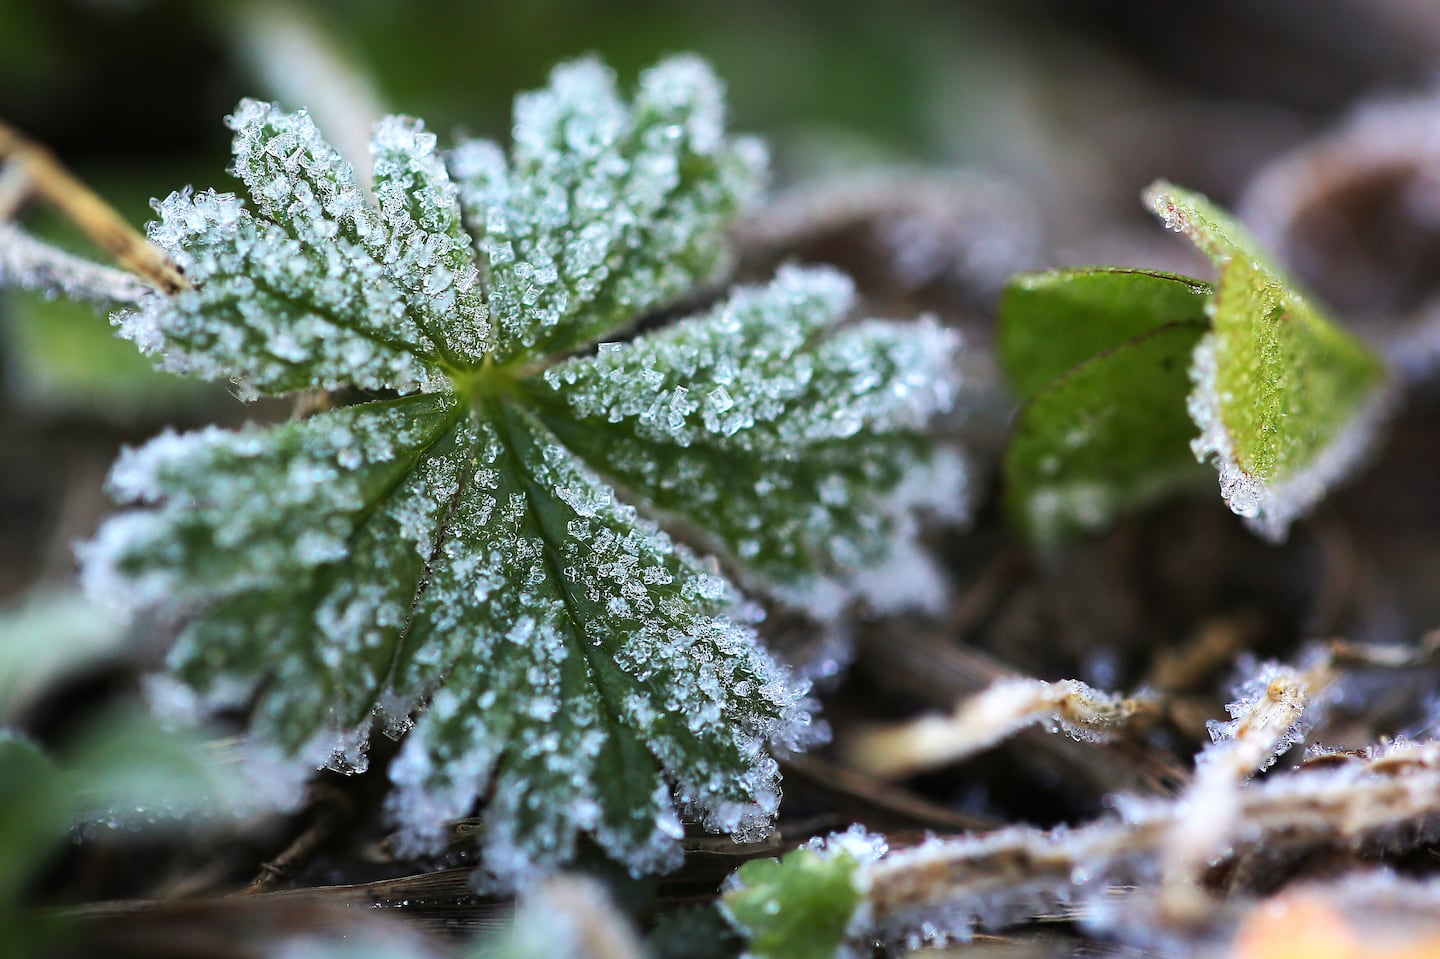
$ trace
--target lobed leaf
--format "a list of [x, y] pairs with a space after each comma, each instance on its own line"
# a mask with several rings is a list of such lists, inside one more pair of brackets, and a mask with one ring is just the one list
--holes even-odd
[[[551, 368], [531, 396], [549, 427], [591, 464], [662, 512], [687, 517], [706, 534], [707, 543], [759, 575], [770, 590], [813, 605], [845, 581], [869, 576], [907, 551], [915, 534], [912, 511], [922, 507], [952, 516], [963, 515], [965, 471], [957, 461], [937, 458], [924, 427], [953, 403], [956, 335], [931, 323], [901, 325], [872, 320], [846, 327], [837, 325], [855, 299], [851, 282], [832, 270], [789, 267], [767, 286], [743, 288], [710, 312], [639, 337], [627, 345], [602, 344], [599, 353]], [[912, 596], [929, 581], [923, 568], [918, 575], [883, 579], [894, 600]]]
[[[256, 731], [304, 761], [362, 768], [374, 720], [407, 739], [391, 769], [390, 813], [410, 849], [433, 847], [445, 827], [486, 795], [485, 866], [503, 886], [525, 885], [563, 865], [587, 833], [636, 873], [666, 868], [680, 857], [681, 812], [741, 837], [767, 829], [779, 801], [778, 768], [768, 749], [798, 749], [817, 736], [805, 690], [757, 644], [748, 607], [725, 580], [616, 496], [603, 476], [617, 479], [668, 520], [678, 514], [755, 568], [759, 582], [854, 589], [856, 572], [912, 550], [915, 502], [959, 509], [959, 471], [931, 450], [921, 431], [951, 401], [953, 339], [930, 323], [913, 329], [872, 321], [838, 328], [852, 292], [829, 271], [788, 271], [769, 287], [743, 290], [713, 313], [555, 367], [553, 357], [685, 292], [722, 262], [724, 226], [755, 181], [754, 150], [724, 137], [719, 86], [699, 61], [678, 57], [644, 74], [632, 107], [621, 104], [608, 71], [589, 60], [556, 69], [549, 89], [519, 98], [511, 169], [497, 148], [472, 141], [441, 161], [417, 120], [383, 120], [374, 137], [376, 209], [305, 116], [247, 102], [235, 114], [237, 169], [256, 202], [253, 214], [228, 195], [172, 196], [152, 234], [189, 268], [197, 291], [149, 303], [123, 322], [178, 370], [239, 377], [261, 391], [340, 385], [430, 392], [364, 403], [279, 427], [166, 435], [122, 456], [111, 475], [111, 495], [128, 504], [82, 552], [90, 591], [187, 621], [170, 663], [182, 685], [209, 707], [249, 706]], [[646, 455], [683, 481], [672, 485], [639, 459]]]

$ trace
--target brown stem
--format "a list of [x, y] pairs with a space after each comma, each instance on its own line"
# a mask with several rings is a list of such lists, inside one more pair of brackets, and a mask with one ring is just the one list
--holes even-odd
[[38, 196], [51, 204], [98, 245], [106, 250], [123, 266], [166, 294], [173, 294], [193, 287], [179, 266], [148, 241], [98, 195], [67, 170], [49, 150], [29, 139], [9, 125], [0, 120], [0, 161], [7, 161], [6, 189], [7, 205], [17, 207], [28, 195]]

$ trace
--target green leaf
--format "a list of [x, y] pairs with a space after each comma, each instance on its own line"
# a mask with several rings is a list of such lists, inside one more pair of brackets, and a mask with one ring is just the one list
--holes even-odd
[[757, 192], [766, 158], [758, 142], [725, 136], [722, 89], [706, 65], [695, 57], [670, 58], [642, 75], [633, 106], [627, 110], [616, 92], [614, 74], [595, 60], [582, 60], [556, 68], [549, 89], [519, 97], [515, 106], [513, 159], [508, 172], [496, 147], [480, 141], [460, 145], [453, 160], [467, 223], [481, 240], [482, 268], [488, 276], [490, 309], [497, 329], [496, 359], [501, 362], [563, 351], [588, 342], [685, 293], [718, 270], [725, 262], [724, 230], [737, 210]]
[[[958, 475], [924, 439], [923, 428], [953, 397], [952, 339], [933, 326], [835, 325], [850, 299], [849, 283], [826, 271], [788, 270], [771, 286], [741, 290], [707, 315], [567, 363], [565, 352], [685, 293], [724, 261], [724, 227], [755, 183], [754, 149], [724, 135], [718, 85], [699, 61], [678, 57], [647, 72], [627, 107], [605, 69], [589, 61], [557, 68], [548, 89], [517, 101], [513, 156], [472, 141], [441, 162], [418, 121], [390, 118], [376, 128], [376, 207], [305, 116], [246, 101], [235, 113], [236, 165], [255, 206], [215, 193], [166, 199], [151, 237], [186, 266], [198, 289], [143, 304], [123, 324], [170, 367], [274, 392], [330, 385], [407, 392], [276, 427], [163, 436], [120, 457], [109, 491], [131, 508], [110, 520], [82, 554], [90, 590], [187, 622], [170, 661], [177, 678], [208, 707], [250, 707], [254, 729], [303, 763], [362, 769], [374, 721], [406, 741], [392, 765], [389, 810], [406, 848], [429, 849], [486, 795], [482, 844], [487, 871], [504, 886], [526, 885], [568, 862], [586, 833], [635, 874], [664, 869], [680, 859], [681, 810], [715, 830], [746, 836], [766, 832], [780, 798], [773, 749], [799, 749], [816, 736], [806, 689], [762, 649], [750, 624], [756, 614], [727, 581], [615, 495], [608, 476], [666, 519], [709, 532], [766, 586], [825, 580], [844, 602], [858, 586], [859, 572], [914, 553], [912, 505], [941, 490], [958, 511]], [[755, 518], [710, 510], [736, 487], [771, 530], [754, 533]], [[634, 458], [639, 448], [682, 483], [667, 486]], [[814, 527], [795, 520], [810, 496]]]
[[997, 358], [1010, 386], [1020, 401], [1026, 402], [1072, 368], [1151, 330], [1170, 324], [1203, 321], [1212, 288], [1207, 284], [1185, 277], [1139, 269], [1091, 267], [1022, 274], [1009, 282], [1000, 303], [997, 336]]
[[752, 860], [739, 868], [722, 898], [721, 908], [729, 920], [748, 939], [747, 955], [767, 959], [832, 959], [849, 954], [845, 947], [851, 928], [865, 898], [858, 876], [863, 859], [844, 845], [828, 850], [801, 847], [777, 859]]
[[29, 595], [21, 604], [0, 611], [0, 723], [11, 721], [50, 685], [63, 676], [119, 655], [126, 628], [115, 613], [70, 589]]
[[1011, 523], [1035, 541], [1050, 543], [1104, 526], [1118, 514], [1138, 509], [1193, 481], [1198, 473], [1188, 444], [1195, 430], [1185, 411], [1190, 353], [1205, 329], [1210, 286], [1188, 278], [1150, 271], [1113, 268], [1084, 268], [1022, 275], [1011, 282], [1002, 298], [998, 338], [999, 360], [1014, 391], [1024, 401], [1005, 458], [1005, 504]]
[[[951, 400], [948, 376], [959, 342], [953, 333], [930, 323], [903, 325], [873, 321], [841, 327], [837, 324], [855, 301], [851, 281], [834, 271], [790, 267], [766, 287], [744, 288], [709, 313], [638, 338], [625, 346], [602, 344], [598, 354], [551, 368], [533, 399], [549, 428], [587, 461], [660, 511], [694, 518], [711, 548], [738, 560], [772, 591], [819, 610], [850, 581], [891, 591], [891, 603], [916, 595], [931, 579], [923, 568], [907, 576], [879, 575], [876, 570], [906, 552], [915, 534], [911, 513], [916, 507], [956, 517], [965, 510], [965, 468], [955, 460], [937, 457], [924, 427]], [[911, 493], [893, 496], [902, 482]]]
[[60, 843], [70, 825], [71, 802], [60, 770], [36, 746], [11, 729], [0, 729], [0, 846], [6, 853], [0, 860], [0, 918], [17, 903], [24, 884], [31, 874]]
[[1273, 540], [1283, 539], [1291, 522], [1308, 510], [1364, 457], [1389, 406], [1388, 374], [1381, 357], [1333, 322], [1266, 257], [1242, 226], [1202, 197], [1160, 181], [1147, 191], [1147, 200], [1167, 225], [1186, 235], [1220, 267], [1220, 283], [1211, 311], [1214, 331], [1197, 347], [1189, 409], [1202, 434], [1195, 444], [1196, 454], [1214, 458], [1226, 502], [1258, 532]]
[[1134, 511], [1204, 477], [1188, 445], [1196, 430], [1185, 409], [1190, 360], [1195, 346], [1205, 332], [1204, 323], [1192, 320], [1165, 325], [1130, 339], [1078, 365], [1036, 393], [1021, 412], [1005, 456], [1006, 508], [1013, 524], [1034, 539], [1046, 543], [1103, 526], [1121, 512]]
[[58, 930], [58, 919], [20, 914], [18, 910], [27, 881], [62, 847], [76, 825], [116, 829], [248, 813], [266, 805], [271, 797], [268, 771], [191, 733], [166, 730], [142, 713], [122, 709], [86, 724], [64, 744], [58, 759], [53, 759], [13, 729], [0, 728], [0, 850], [0, 926], [7, 948], [32, 948]]

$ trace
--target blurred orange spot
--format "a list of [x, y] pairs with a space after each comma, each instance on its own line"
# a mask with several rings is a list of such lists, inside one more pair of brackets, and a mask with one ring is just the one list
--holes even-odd
[[1281, 896], [1267, 901], [1252, 911], [1242, 924], [1232, 949], [1232, 959], [1357, 959], [1375, 954], [1364, 949], [1349, 927], [1324, 898], [1301, 893]]

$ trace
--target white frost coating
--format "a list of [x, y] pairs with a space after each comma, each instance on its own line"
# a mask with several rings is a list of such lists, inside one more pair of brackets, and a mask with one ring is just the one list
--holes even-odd
[[584, 60], [556, 67], [548, 88], [516, 98], [511, 173], [494, 147], [479, 143], [466, 144], [449, 156], [467, 226], [479, 241], [500, 360], [580, 345], [683, 293], [724, 263], [724, 229], [737, 209], [757, 193], [763, 161], [753, 143], [725, 138], [723, 100], [718, 82], [701, 60], [676, 56], [643, 73], [631, 107], [618, 97], [613, 74], [596, 61]]
[[1177, 913], [1187, 911], [1197, 895], [1192, 884], [1201, 871], [1244, 827], [1242, 785], [1253, 776], [1269, 768], [1278, 758], [1301, 740], [1316, 721], [1315, 694], [1327, 681], [1328, 659], [1321, 656], [1305, 671], [1270, 661], [1258, 666], [1252, 661], [1241, 662], [1244, 679], [1235, 691], [1235, 699], [1225, 707], [1232, 720], [1207, 724], [1212, 741], [1197, 758], [1195, 774], [1180, 800], [1185, 813], [1170, 829], [1162, 851], [1161, 907]]
[[50, 295], [62, 295], [67, 298], [104, 304], [136, 304], [160, 295], [133, 275], [82, 259], [39, 240], [10, 223], [0, 222], [0, 286], [9, 285]]
[[786, 266], [769, 285], [741, 288], [709, 313], [679, 322], [624, 345], [550, 368], [544, 380], [582, 429], [559, 424], [563, 439], [660, 510], [698, 520], [710, 546], [731, 556], [750, 574], [745, 583], [822, 618], [834, 617], [857, 594], [879, 611], [940, 605], [947, 585], [918, 545], [921, 517], [945, 523], [962, 522], [968, 506], [966, 465], [956, 450], [932, 448], [923, 433], [933, 418], [952, 408], [958, 387], [958, 335], [928, 319], [905, 325], [871, 320], [839, 326], [854, 302], [853, 284], [833, 269]]
[[[501, 887], [529, 886], [571, 856], [578, 833], [589, 832], [637, 874], [670, 868], [681, 858], [679, 806], [715, 830], [741, 836], [767, 832], [779, 803], [779, 769], [768, 750], [800, 748], [815, 735], [804, 686], [762, 652], [751, 629], [724, 616], [735, 600], [728, 586], [611, 494], [604, 484], [526, 415], [515, 412], [479, 430], [475, 475], [453, 512], [439, 563], [416, 609], [408, 643], [415, 668], [402, 671], [401, 681], [419, 691], [439, 685], [390, 771], [395, 787], [388, 804], [408, 849], [434, 848], [438, 817], [454, 819], [490, 788], [483, 845], [486, 869]], [[657, 766], [648, 779], [631, 766], [619, 781], [608, 773], [620, 755], [637, 753]], [[548, 504], [532, 513], [530, 501]]]
[[[1205, 828], [1213, 814], [1188, 795], [1179, 799], [1114, 799], [1118, 815], [1072, 829], [1041, 830], [1021, 825], [978, 835], [929, 840], [915, 847], [893, 849], [862, 869], [868, 926], [851, 929], [852, 942], [875, 938], [910, 948], [972, 937], [977, 928], [993, 929], [1054, 912], [1055, 903], [1077, 904], [1087, 930], [1155, 945], [1157, 930], [1168, 919], [1163, 898], [1119, 905], [1112, 900], [1112, 883], [1151, 883], [1179, 831]], [[1239, 826], [1226, 846], [1206, 852], [1207, 861], [1224, 861], [1265, 849], [1269, 855], [1332, 849], [1358, 853], [1407, 829], [1432, 837], [1440, 810], [1440, 743], [1392, 742], [1345, 758], [1321, 770], [1295, 770], [1236, 787], [1224, 806]]]
[[1062, 732], [1079, 741], [1103, 742], [1139, 712], [1152, 707], [1152, 700], [1144, 694], [1129, 698], [1106, 693], [1075, 680], [1052, 682], [1019, 677], [998, 680], [980, 693], [961, 702], [949, 717], [928, 717], [862, 733], [850, 745], [847, 753], [853, 765], [879, 776], [896, 777], [957, 762], [997, 744], [1029, 726], [1040, 724], [1051, 732]]
[[1274, 662], [1257, 665], [1248, 661], [1242, 663], [1241, 669], [1245, 677], [1234, 692], [1235, 699], [1225, 707], [1232, 720], [1227, 722], [1209, 721], [1207, 728], [1212, 740], [1197, 760], [1200, 764], [1222, 763], [1230, 767], [1230, 773], [1239, 780], [1269, 768], [1278, 758], [1303, 739], [1318, 719], [1316, 693], [1317, 670], [1328, 664], [1323, 662], [1308, 672]]
[[471, 238], [464, 230], [459, 203], [459, 192], [436, 151], [436, 138], [416, 119], [389, 116], [376, 125], [370, 147], [375, 169], [375, 192], [383, 223], [379, 242], [371, 244], [372, 251], [398, 286], [405, 290], [408, 309], [451, 362], [460, 365], [477, 365], [494, 346]]
[[1246, 520], [1246, 525], [1269, 542], [1284, 542], [1291, 524], [1309, 513], [1333, 485], [1356, 471], [1368, 459], [1393, 406], [1393, 393], [1383, 388], [1376, 390], [1310, 462], [1280, 479], [1267, 481], [1247, 473], [1235, 458], [1234, 447], [1223, 419], [1221, 400], [1216, 384], [1218, 372], [1215, 333], [1208, 333], [1197, 343], [1190, 372], [1193, 388], [1187, 399], [1187, 409], [1201, 433], [1190, 443], [1198, 461], [1212, 461], [1218, 471], [1222, 496], [1232, 511]]

